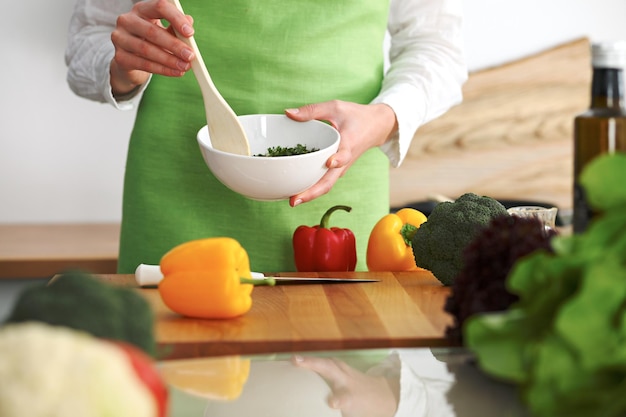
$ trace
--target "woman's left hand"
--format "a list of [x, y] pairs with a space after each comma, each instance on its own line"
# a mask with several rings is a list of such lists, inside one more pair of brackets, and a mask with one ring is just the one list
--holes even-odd
[[340, 132], [341, 140], [337, 152], [328, 159], [326, 164], [329, 169], [323, 177], [315, 184], [305, 191], [290, 198], [290, 205], [294, 207], [299, 204], [310, 201], [329, 192], [337, 181], [361, 155], [371, 148], [382, 145], [397, 129], [397, 123], [394, 111], [387, 104], [374, 104], [364, 105], [336, 100], [307, 105], [294, 109], [287, 109], [285, 112], [288, 117], [297, 121], [322, 120], [328, 122]]

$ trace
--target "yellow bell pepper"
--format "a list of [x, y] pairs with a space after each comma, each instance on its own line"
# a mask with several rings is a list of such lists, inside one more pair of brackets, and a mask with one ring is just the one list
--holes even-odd
[[240, 397], [250, 372], [250, 359], [237, 356], [226, 356], [217, 358], [203, 358], [167, 361], [162, 362], [159, 369], [162, 376], [168, 384], [184, 392], [212, 400], [231, 401]]
[[367, 267], [371, 271], [388, 271], [393, 272], [419, 270], [415, 263], [411, 241], [415, 232], [428, 218], [420, 211], [410, 208], [404, 208], [394, 213], [386, 215], [379, 220], [374, 227], [369, 237], [366, 258]]
[[175, 247], [162, 257], [160, 267], [163, 277], [159, 284], [158, 289], [164, 303], [173, 311], [185, 316], [199, 318], [232, 318], [245, 314], [252, 306], [251, 294], [253, 287], [251, 277], [248, 254], [235, 238], [217, 237], [190, 241]]

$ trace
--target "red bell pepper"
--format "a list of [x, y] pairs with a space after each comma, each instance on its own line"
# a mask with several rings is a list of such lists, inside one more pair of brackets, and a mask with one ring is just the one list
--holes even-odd
[[293, 244], [296, 267], [298, 271], [314, 272], [329, 271], [354, 271], [356, 264], [356, 241], [352, 230], [335, 227], [328, 227], [329, 220], [332, 213], [337, 210], [351, 211], [351, 207], [340, 205], [332, 207], [324, 213], [319, 225], [311, 227], [303, 225], [296, 229], [293, 236]]

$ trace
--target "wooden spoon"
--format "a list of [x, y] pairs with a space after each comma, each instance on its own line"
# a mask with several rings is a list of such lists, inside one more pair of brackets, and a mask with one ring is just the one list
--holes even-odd
[[[209, 74], [193, 36], [188, 38], [183, 36], [176, 32], [177, 37], [188, 45], [193, 51], [195, 55], [195, 59], [191, 62], [193, 71], [201, 90], [204, 102], [208, 129], [211, 142], [214, 148], [226, 152], [244, 155], [250, 155], [249, 143], [244, 130], [241, 125], [235, 113], [221, 95], [215, 86]], [[179, 0], [168, 0], [173, 4], [184, 14], [182, 7]]]

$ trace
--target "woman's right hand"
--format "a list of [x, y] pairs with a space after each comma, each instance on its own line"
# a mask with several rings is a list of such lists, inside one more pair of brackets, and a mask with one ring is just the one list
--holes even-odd
[[[115, 53], [110, 69], [112, 90], [114, 95], [124, 95], [146, 82], [151, 74], [179, 77], [191, 68], [191, 62], [194, 58], [194, 53], [187, 45], [176, 37], [172, 28], [184, 36], [190, 36], [194, 33], [192, 17], [183, 15], [169, 0], [150, 0], [136, 3], [130, 11], [118, 17], [115, 28], [110, 37], [115, 48]], [[170, 27], [165, 28], [161, 22], [161, 18], [170, 23]]]

